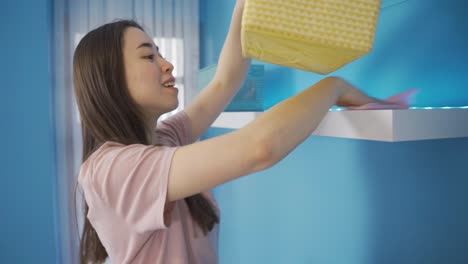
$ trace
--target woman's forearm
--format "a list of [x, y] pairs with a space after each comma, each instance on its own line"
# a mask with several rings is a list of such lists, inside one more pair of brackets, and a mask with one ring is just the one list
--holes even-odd
[[254, 135], [255, 141], [259, 147], [263, 157], [264, 163], [257, 169], [264, 169], [273, 165], [282, 159], [309, 136], [314, 131], [328, 111], [335, 103], [344, 91], [344, 86], [347, 85], [343, 80], [333, 77], [328, 77], [300, 93], [276, 105], [254, 120], [244, 128], [244, 132], [248, 135]]
[[241, 40], [240, 41], [241, 29], [241, 23], [243, 8], [243, 0], [238, 0], [233, 12], [229, 32], [227, 36], [218, 62], [217, 69], [212, 81], [203, 89], [185, 109], [185, 111], [192, 121], [192, 137], [193, 141], [199, 138], [210, 126], [231, 101], [240, 88], [246, 76], [250, 62], [251, 61], [242, 57]]
[[232, 16], [229, 31], [227, 36], [219, 58], [218, 65], [214, 80], [222, 83], [223, 89], [234, 90], [234, 94], [242, 84], [246, 75], [250, 64], [250, 60], [242, 56], [241, 35], [241, 23], [244, 4], [243, 0], [236, 1], [236, 4]]

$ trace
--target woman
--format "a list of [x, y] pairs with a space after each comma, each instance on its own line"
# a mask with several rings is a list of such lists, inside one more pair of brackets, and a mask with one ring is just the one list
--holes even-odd
[[219, 59], [217, 71], [211, 83], [182, 111], [156, 125], [156, 121], [161, 115], [178, 108], [177, 89], [174, 85], [173, 66], [161, 56], [151, 38], [134, 21], [120, 21], [104, 25], [88, 33], [77, 46], [74, 56], [74, 87], [82, 122], [83, 144], [83, 162], [78, 179], [85, 198], [85, 220], [80, 246], [81, 263], [101, 263], [109, 256], [112, 263], [216, 263], [219, 211], [210, 191], [213, 187], [245, 175], [271, 167], [283, 158], [311, 134], [332, 105], [357, 106], [380, 101], [364, 94], [342, 79], [334, 77], [327, 77], [299, 94], [276, 105], [246, 126], [231, 133], [211, 139], [194, 143], [214, 121], [227, 105], [243, 83], [250, 62], [241, 55], [240, 30], [243, 2], [239, 0], [234, 10], [229, 32]]

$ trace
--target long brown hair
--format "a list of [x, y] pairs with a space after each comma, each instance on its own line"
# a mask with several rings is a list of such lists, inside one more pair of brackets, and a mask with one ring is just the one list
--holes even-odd
[[[112, 141], [128, 145], [137, 143], [149, 145], [150, 143], [147, 138], [142, 113], [130, 96], [127, 87], [123, 57], [124, 33], [128, 27], [134, 27], [144, 31], [142, 27], [132, 20], [121, 20], [106, 24], [89, 32], [80, 42], [75, 50], [73, 62], [74, 90], [81, 118], [81, 123], [83, 146], [82, 162], [86, 161], [88, 157], [106, 141]], [[89, 208], [83, 196], [84, 216], [84, 225], [80, 242], [80, 263], [103, 263], [108, 255], [97, 234], [87, 217]], [[215, 224], [219, 222], [219, 218], [209, 200], [200, 194], [197, 194], [184, 199], [188, 206], [191, 216], [205, 234], [213, 228]]]

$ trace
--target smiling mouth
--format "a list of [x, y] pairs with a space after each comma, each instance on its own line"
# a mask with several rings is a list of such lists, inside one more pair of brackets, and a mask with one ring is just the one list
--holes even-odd
[[166, 87], [170, 87], [174, 88], [175, 84], [175, 82], [166, 82], [168, 83], [164, 83], [163, 86]]

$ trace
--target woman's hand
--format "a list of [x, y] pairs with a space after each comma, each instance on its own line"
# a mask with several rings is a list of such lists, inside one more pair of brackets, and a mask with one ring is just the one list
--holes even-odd
[[395, 105], [396, 102], [381, 100], [369, 96], [360, 90], [343, 79], [335, 77], [332, 77], [338, 79], [341, 83], [340, 88], [340, 95], [336, 103], [337, 106], [343, 107], [360, 106], [372, 103], [382, 105]]

